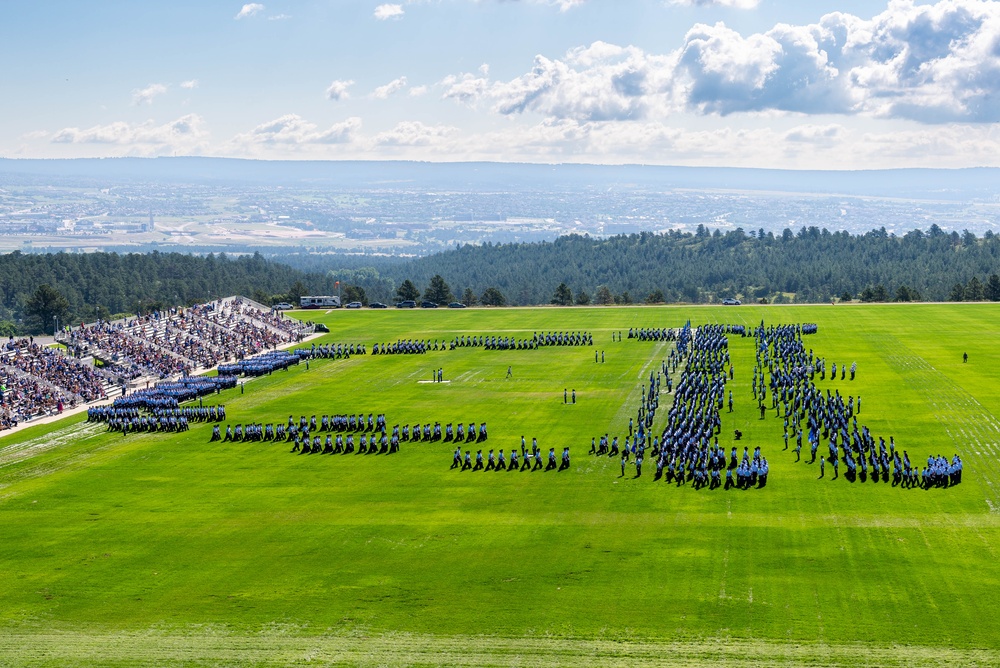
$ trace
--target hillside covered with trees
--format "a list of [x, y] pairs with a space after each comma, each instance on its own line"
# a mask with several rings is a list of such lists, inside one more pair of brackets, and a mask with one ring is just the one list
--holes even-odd
[[499, 290], [510, 304], [567, 303], [566, 291], [556, 292], [561, 284], [570, 290], [573, 303], [683, 302], [706, 303], [729, 297], [776, 302], [822, 302], [837, 298], [890, 301], [1000, 300], [1000, 237], [988, 232], [981, 239], [970, 233], [946, 233], [935, 225], [927, 232], [915, 230], [899, 237], [880, 229], [859, 236], [812, 227], [777, 235], [737, 230], [723, 233], [699, 227], [697, 233], [636, 234], [600, 239], [570, 235], [549, 243], [466, 246], [448, 252], [381, 268], [380, 281], [389, 276], [398, 283], [405, 279], [426, 287], [434, 275], [443, 276], [457, 296], [467, 291], [479, 296], [488, 288]]

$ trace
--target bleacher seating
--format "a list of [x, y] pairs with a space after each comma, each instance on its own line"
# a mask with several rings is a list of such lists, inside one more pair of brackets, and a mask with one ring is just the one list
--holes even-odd
[[[0, 430], [15, 426], [20, 422], [62, 410], [66, 407], [119, 395], [127, 382], [141, 379], [180, 382], [161, 386], [161, 393], [186, 396], [207, 391], [216, 385], [191, 378], [192, 374], [232, 362], [244, 373], [254, 374], [265, 363], [262, 359], [241, 366], [241, 361], [301, 340], [307, 330], [302, 323], [241, 297], [231, 297], [187, 308], [174, 308], [113, 322], [105, 321], [65, 328], [55, 338], [68, 347], [70, 355], [55, 348], [37, 344], [31, 339], [11, 339], [0, 352]], [[294, 364], [286, 354], [269, 357], [267, 364]], [[95, 359], [103, 364], [100, 368], [94, 365]]]

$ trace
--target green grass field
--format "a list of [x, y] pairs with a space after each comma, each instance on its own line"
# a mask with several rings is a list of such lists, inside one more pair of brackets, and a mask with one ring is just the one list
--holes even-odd
[[[542, 448], [572, 446], [573, 467], [565, 472], [461, 472], [450, 469], [452, 445], [406, 443], [395, 455], [292, 455], [287, 444], [208, 443], [211, 426], [195, 425], [185, 435], [111, 435], [79, 416], [0, 438], [0, 665], [437, 665], [1000, 665], [1000, 513], [1000, 307], [993, 305], [808, 306], [674, 307], [337, 312], [318, 316], [332, 331], [321, 341], [366, 342], [492, 333], [530, 336], [532, 331], [585, 330], [594, 334], [595, 347], [499, 352], [468, 348], [417, 356], [356, 356], [348, 360], [317, 360], [221, 394], [231, 422], [285, 422], [290, 415], [385, 412], [389, 423], [489, 421], [489, 447], [508, 449], [536, 436]], [[951, 489], [915, 490], [826, 478], [783, 448], [780, 419], [760, 420], [750, 387], [753, 340], [730, 336], [736, 411], [724, 414], [721, 441], [728, 448], [737, 427], [750, 447], [760, 445], [771, 464], [770, 484], [758, 491], [697, 490], [654, 482], [650, 463], [641, 478], [621, 477], [617, 460], [587, 456], [592, 435], [625, 434], [643, 381], [668, 353], [670, 344], [612, 340], [612, 331], [681, 325], [818, 322], [805, 344], [830, 362], [859, 364], [857, 380], [817, 383], [864, 399], [860, 421], [922, 462], [929, 454], [962, 455], [965, 482]], [[448, 384], [420, 383], [441, 366]], [[563, 388], [577, 390], [577, 405], [563, 405]], [[673, 399], [663, 394], [657, 426]], [[606, 363], [594, 364], [594, 349], [605, 351]]]

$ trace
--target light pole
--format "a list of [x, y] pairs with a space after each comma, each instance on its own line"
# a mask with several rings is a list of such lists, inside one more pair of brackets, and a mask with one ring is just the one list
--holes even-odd
[[54, 318], [54, 338], [57, 337], [59, 329], [58, 320], [58, 315], [55, 315]]

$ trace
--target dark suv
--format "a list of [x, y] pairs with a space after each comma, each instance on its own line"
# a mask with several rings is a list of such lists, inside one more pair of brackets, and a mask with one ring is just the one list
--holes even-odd
[[415, 308], [416, 304], [414, 300], [405, 300], [400, 302], [395, 305], [396, 308]]

